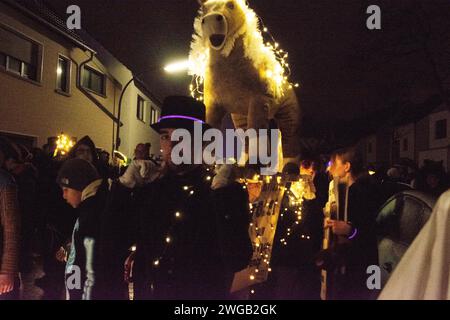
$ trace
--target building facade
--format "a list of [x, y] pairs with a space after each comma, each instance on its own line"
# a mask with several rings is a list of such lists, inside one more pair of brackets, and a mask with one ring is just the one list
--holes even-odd
[[[41, 147], [51, 138], [63, 133], [76, 139], [89, 135], [98, 147], [111, 153], [116, 149], [117, 129], [120, 124], [120, 145], [117, 149], [131, 158], [136, 143], [152, 143], [151, 152], [157, 154], [159, 149], [159, 142], [157, 133], [149, 125], [157, 120], [160, 113], [160, 104], [140, 82], [134, 80], [124, 92], [125, 85], [133, 76], [132, 72], [116, 59], [96, 41], [86, 34], [76, 34], [70, 30], [39, 1], [33, 1], [34, 7], [30, 8], [20, 1], [0, 0], [0, 134], [31, 147]], [[119, 112], [119, 101], [122, 91], [123, 95], [120, 115]]]
[[393, 165], [402, 159], [409, 159], [414, 161], [419, 167], [423, 165], [425, 160], [441, 161], [447, 172], [450, 168], [450, 112], [445, 104], [440, 104], [427, 114], [419, 116], [410, 121], [404, 121], [391, 127], [389, 126], [383, 128], [372, 134], [361, 139], [359, 145], [365, 157], [366, 164], [379, 166]]

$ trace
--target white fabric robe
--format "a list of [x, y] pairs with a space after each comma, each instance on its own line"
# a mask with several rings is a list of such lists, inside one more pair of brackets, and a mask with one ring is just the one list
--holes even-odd
[[450, 190], [440, 196], [427, 223], [419, 233], [402, 258], [378, 298], [380, 300], [450, 300]]

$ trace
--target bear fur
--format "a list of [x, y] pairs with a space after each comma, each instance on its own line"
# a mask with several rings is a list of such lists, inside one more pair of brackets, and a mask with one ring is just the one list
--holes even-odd
[[272, 50], [264, 44], [256, 15], [243, 0], [208, 0], [200, 1], [201, 7], [194, 23], [194, 32], [190, 55], [191, 74], [199, 76], [204, 80], [204, 100], [206, 107], [206, 120], [213, 127], [220, 128], [224, 116], [230, 112], [235, 127], [243, 129], [253, 128], [258, 129], [269, 128], [269, 120], [275, 120], [282, 135], [282, 147], [284, 158], [297, 158], [300, 152], [299, 132], [301, 115], [298, 101], [292, 86], [286, 81], [280, 63], [276, 58]]

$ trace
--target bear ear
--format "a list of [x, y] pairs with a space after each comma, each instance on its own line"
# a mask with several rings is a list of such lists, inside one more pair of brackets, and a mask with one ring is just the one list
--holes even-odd
[[203, 4], [207, 2], [209, 0], [197, 0], [200, 5], [203, 6]]

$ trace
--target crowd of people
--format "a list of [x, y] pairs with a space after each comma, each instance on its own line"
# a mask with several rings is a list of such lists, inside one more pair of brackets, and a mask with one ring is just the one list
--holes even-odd
[[[54, 158], [54, 149], [49, 145], [31, 150], [0, 137], [0, 299], [18, 299], [24, 290], [24, 279], [40, 264], [45, 275], [34, 282], [44, 293], [43, 299], [130, 299], [129, 283], [133, 283], [133, 299], [230, 299], [230, 287], [235, 273], [247, 267], [253, 250], [248, 230], [250, 221], [249, 194], [235, 179], [221, 179], [211, 167], [195, 164], [174, 165], [170, 155], [174, 144], [169, 137], [176, 128], [194, 130], [193, 114], [205, 122], [205, 106], [192, 98], [175, 96], [164, 99], [162, 114], [171, 116], [151, 126], [160, 134], [162, 157], [150, 156], [150, 144], [141, 143], [136, 146], [134, 159], [125, 169], [110, 164], [110, 155], [105, 151], [99, 150], [88, 136], [79, 140], [66, 156]], [[303, 198], [303, 218], [295, 232], [308, 235], [309, 242], [295, 236], [286, 248], [281, 241], [281, 231], [295, 222], [288, 213], [279, 218], [272, 253], [272, 271], [263, 291], [266, 298], [281, 299], [320, 299], [321, 270], [330, 270], [340, 263], [345, 264], [346, 272], [336, 279], [335, 299], [370, 299], [374, 296], [366, 287], [366, 267], [377, 263], [375, 224], [377, 210], [388, 197], [399, 191], [413, 188], [438, 196], [449, 188], [448, 178], [441, 164], [428, 161], [419, 170], [411, 163], [402, 163], [385, 170], [378, 168], [371, 175], [363, 164], [363, 159], [354, 147], [334, 151], [330, 158], [304, 157], [297, 169], [299, 176], [310, 181], [311, 195]], [[333, 207], [333, 184], [345, 182], [348, 192], [344, 219], [329, 218], [324, 220], [324, 211]], [[334, 232], [337, 245], [326, 249], [322, 248], [324, 227]], [[289, 200], [284, 198], [281, 210], [290, 211]], [[183, 115], [176, 119], [173, 114]]]

